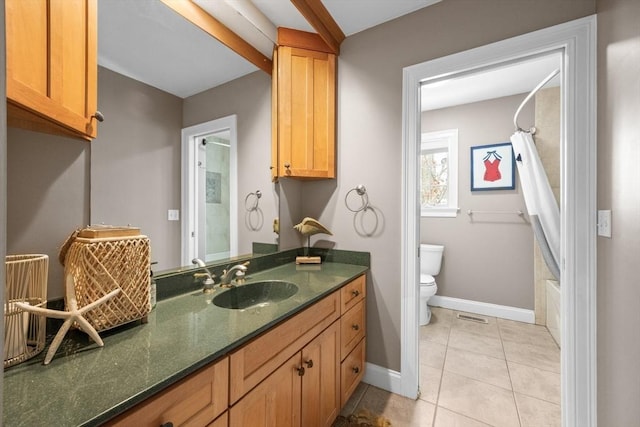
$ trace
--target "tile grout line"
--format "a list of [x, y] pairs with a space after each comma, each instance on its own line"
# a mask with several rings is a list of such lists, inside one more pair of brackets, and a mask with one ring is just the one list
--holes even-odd
[[506, 368], [507, 368], [507, 372], [511, 386], [512, 396], [517, 415], [518, 415], [518, 421], [521, 427], [522, 427], [522, 419], [516, 398], [514, 386], [512, 378], [511, 371], [504, 346], [504, 342], [501, 329], [496, 318], [496, 323], [500, 340], [504, 355]]
[[[449, 343], [452, 326], [453, 322], [451, 318], [448, 327], [448, 331], [446, 339], [445, 349], [445, 353], [443, 362], [440, 374], [440, 378], [437, 395], [435, 400], [436, 400], [434, 413], [432, 422], [432, 426], [436, 427], [435, 426], [436, 418], [439, 406], [439, 402], [440, 394], [442, 389], [442, 385], [447, 355], [449, 348]], [[453, 316], [453, 313], [450, 315]]]

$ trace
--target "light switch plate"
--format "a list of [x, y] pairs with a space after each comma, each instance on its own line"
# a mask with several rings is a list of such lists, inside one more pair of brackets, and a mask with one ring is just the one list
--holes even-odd
[[168, 220], [171, 221], [178, 221], [179, 219], [179, 210], [168, 210]]
[[597, 225], [597, 230], [598, 236], [606, 237], [611, 238], [611, 210], [598, 210]]

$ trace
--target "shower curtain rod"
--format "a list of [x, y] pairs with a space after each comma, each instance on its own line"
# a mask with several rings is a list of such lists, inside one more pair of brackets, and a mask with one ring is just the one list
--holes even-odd
[[527, 96], [520, 105], [516, 111], [513, 121], [515, 127], [515, 131], [525, 131], [521, 128], [520, 128], [517, 122], [518, 117], [521, 111], [528, 101], [546, 84], [560, 72], [560, 69], [556, 69], [551, 73], [534, 88]]

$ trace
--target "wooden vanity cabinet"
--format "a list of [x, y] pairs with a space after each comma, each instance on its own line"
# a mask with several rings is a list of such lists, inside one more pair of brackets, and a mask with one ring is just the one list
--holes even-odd
[[362, 378], [365, 360], [365, 276], [362, 275], [300, 312], [256, 337], [224, 358], [211, 364], [145, 401], [105, 425], [112, 426], [160, 426], [170, 422], [174, 426], [249, 427], [330, 427]]
[[106, 426], [121, 426], [154, 427], [167, 425], [180, 426], [205, 426], [210, 424], [217, 427], [227, 425], [224, 414], [228, 407], [229, 358], [225, 357], [192, 374], [174, 385], [141, 403], [132, 409], [107, 423]]
[[273, 125], [277, 130], [274, 134], [278, 141], [272, 143], [272, 176], [306, 179], [335, 178], [336, 66], [336, 55], [331, 53], [324, 42], [316, 34], [279, 28], [279, 44], [274, 60], [273, 87], [275, 95], [273, 99], [276, 118]]
[[8, 125], [35, 131], [87, 139], [96, 138], [97, 124], [95, 117], [97, 102], [97, 0], [5, 0], [6, 31], [6, 86]]

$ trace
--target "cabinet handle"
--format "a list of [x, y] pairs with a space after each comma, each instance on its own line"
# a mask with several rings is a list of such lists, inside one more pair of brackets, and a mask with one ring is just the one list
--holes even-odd
[[161, 424], [161, 426], [159, 427], [172, 427], [174, 426], [172, 422], [168, 422]]
[[314, 364], [312, 359], [311, 359], [307, 361], [305, 361], [305, 363], [307, 366], [307, 368], [312, 368]]
[[352, 296], [355, 297], [359, 296], [360, 294], [359, 290], [354, 290], [352, 291], [351, 292]]
[[305, 368], [302, 366], [296, 368], [297, 371], [299, 376], [303, 376], [305, 373]]
[[353, 324], [352, 327], [353, 330], [358, 331], [359, 329], [359, 325], [357, 324]]
[[95, 118], [99, 122], [103, 122], [104, 120], [104, 116], [100, 111], [96, 111], [93, 116], [90, 117]]
[[287, 169], [289, 169], [291, 167], [290, 163], [284, 163], [284, 167]]
[[355, 374], [358, 374], [360, 372], [360, 368], [356, 366], [357, 367], [353, 367], [352, 370]]

